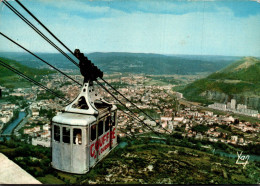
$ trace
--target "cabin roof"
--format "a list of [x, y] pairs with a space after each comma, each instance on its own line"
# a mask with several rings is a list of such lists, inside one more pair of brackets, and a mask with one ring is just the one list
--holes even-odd
[[66, 112], [58, 115], [53, 118], [52, 121], [57, 123], [70, 125], [79, 126], [85, 126], [90, 124], [96, 121], [96, 117], [92, 115], [81, 114], [73, 113], [66, 113]]

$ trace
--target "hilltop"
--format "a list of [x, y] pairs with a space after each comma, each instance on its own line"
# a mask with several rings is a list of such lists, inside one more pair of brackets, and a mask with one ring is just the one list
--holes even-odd
[[[245, 57], [212, 74], [205, 78], [196, 81], [186, 86], [182, 91], [187, 98], [193, 100], [199, 100], [205, 98], [212, 100], [225, 101], [230, 99], [235, 98], [241, 102], [248, 102], [252, 107], [260, 109], [260, 63], [260, 59], [253, 57]], [[252, 104], [249, 102], [254, 102]]]
[[209, 78], [213, 79], [217, 79], [226, 80], [224, 79], [231, 80], [243, 81], [245, 82], [256, 83], [260, 81], [260, 77], [258, 73], [260, 72], [260, 60], [256, 58], [252, 57], [245, 57], [240, 60], [233, 63], [225, 68], [210, 75]]
[[[31, 78], [36, 80], [39, 81], [41, 76], [46, 75], [53, 73], [55, 73], [56, 72], [48, 69], [37, 69], [33, 68], [23, 65], [18, 62], [17, 61], [1, 57], [0, 56], [0, 60], [5, 62], [7, 64], [18, 70]], [[1, 65], [0, 66], [0, 85], [5, 86], [10, 88], [17, 87], [17, 82], [19, 82], [19, 87], [22, 87], [22, 85], [27, 86], [31, 85], [30, 84], [28, 81], [22, 78], [13, 72], [6, 68]]]

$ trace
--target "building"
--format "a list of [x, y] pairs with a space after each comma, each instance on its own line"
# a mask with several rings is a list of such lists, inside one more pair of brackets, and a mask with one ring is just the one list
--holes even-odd
[[171, 131], [173, 131], [173, 123], [172, 122], [168, 124], [168, 129]]
[[205, 111], [205, 115], [207, 115], [211, 117], [213, 116], [213, 112], [207, 111]]
[[125, 105], [126, 107], [130, 107], [131, 105], [131, 103], [126, 103]]
[[152, 126], [156, 126], [156, 122], [154, 121], [152, 121], [148, 119], [144, 120], [144, 123], [149, 125]]
[[176, 92], [176, 96], [178, 99], [182, 99], [183, 98], [183, 94], [179, 92]]
[[195, 139], [203, 140], [201, 139], [203, 139], [203, 135], [199, 132], [198, 134], [197, 132], [197, 136], [196, 134]]
[[250, 116], [254, 117], [258, 117], [258, 110], [254, 110], [250, 109], [247, 108], [247, 105], [239, 104], [238, 104], [236, 108], [236, 100], [234, 99], [232, 99], [231, 102], [228, 102], [227, 105], [222, 103], [215, 103], [207, 106], [210, 108], [226, 111], [226, 110], [231, 111], [235, 113], [237, 113]]
[[211, 108], [225, 111], [227, 109], [227, 105], [222, 103], [215, 103], [210, 105], [207, 107]]
[[172, 117], [161, 117], [161, 121], [172, 121]]
[[184, 119], [184, 117], [174, 117], [174, 121], [182, 122]]
[[39, 145], [45, 147], [50, 147], [51, 145], [50, 138], [32, 138], [32, 145], [36, 146]]
[[258, 111], [257, 110], [247, 109], [241, 109], [237, 112], [245, 115], [253, 116], [251, 117], [257, 117], [258, 115]]
[[238, 140], [238, 136], [231, 136], [231, 143], [236, 144]]
[[24, 134], [30, 134], [38, 132], [41, 130], [40, 127], [41, 126], [37, 126], [33, 128], [24, 129]]
[[43, 130], [47, 131], [50, 130], [50, 125], [49, 124], [45, 124], [44, 126], [43, 124]]
[[39, 110], [35, 108], [33, 108], [32, 111], [32, 116], [39, 116]]
[[236, 100], [235, 99], [231, 99], [231, 109], [235, 109], [234, 110], [236, 109]]
[[221, 118], [222, 121], [229, 122], [234, 122], [235, 120], [236, 119], [231, 116], [227, 117]]
[[243, 109], [247, 109], [247, 105], [239, 104], [237, 106], [237, 110]]
[[3, 123], [7, 123], [9, 120], [10, 119], [6, 116], [0, 116], [0, 121]]
[[231, 109], [231, 103], [229, 101], [227, 104], [227, 109]]
[[22, 97], [26, 95], [23, 93], [17, 92], [13, 92], [15, 93], [10, 93], [11, 97], [12, 96]]
[[42, 138], [46, 138], [51, 136], [51, 132], [48, 130], [49, 131], [45, 131], [40, 134]]

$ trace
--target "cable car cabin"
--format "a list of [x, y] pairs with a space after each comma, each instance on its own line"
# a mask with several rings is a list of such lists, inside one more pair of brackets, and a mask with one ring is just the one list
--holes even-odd
[[101, 98], [99, 98], [94, 90], [93, 82], [83, 84], [81, 92], [75, 100], [64, 109], [66, 111], [56, 116], [52, 119], [52, 166], [56, 169], [70, 173], [83, 174], [89, 171], [90, 168], [94, 166], [107, 155], [108, 155], [111, 150], [117, 146], [117, 110], [116, 106], [108, 103]]

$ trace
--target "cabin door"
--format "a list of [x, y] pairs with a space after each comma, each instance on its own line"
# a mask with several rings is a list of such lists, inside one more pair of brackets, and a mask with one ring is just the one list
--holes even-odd
[[71, 163], [72, 167], [72, 171], [76, 173], [84, 173], [86, 172], [88, 168], [86, 164], [87, 160], [86, 153], [86, 147], [85, 149], [86, 143], [86, 128], [78, 128], [74, 127], [76, 128], [72, 128], [72, 149], [72, 161]]
[[99, 134], [99, 140], [98, 138], [99, 148], [98, 158], [99, 160], [101, 159], [109, 153], [110, 148], [110, 127], [109, 129], [110, 121], [110, 116], [106, 117], [100, 121], [98, 126]]
[[98, 142], [97, 137], [97, 124], [95, 123], [90, 126], [90, 136], [89, 141], [90, 139], [89, 146], [89, 166], [92, 167], [94, 166], [97, 160], [98, 150], [97, 152], [98, 147], [97, 140]]
[[115, 111], [116, 112], [112, 112], [111, 115], [111, 119], [110, 134], [110, 148], [112, 148], [116, 146], [117, 144], [117, 134], [116, 130], [117, 126], [117, 112]]

